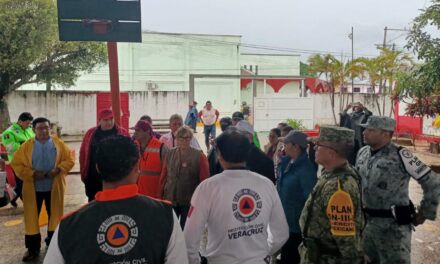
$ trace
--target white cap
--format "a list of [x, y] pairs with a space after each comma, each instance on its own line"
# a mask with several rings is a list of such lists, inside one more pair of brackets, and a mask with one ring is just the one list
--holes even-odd
[[242, 120], [238, 122], [235, 127], [240, 131], [245, 132], [252, 134], [254, 133], [254, 130], [252, 125], [248, 122], [244, 120]]

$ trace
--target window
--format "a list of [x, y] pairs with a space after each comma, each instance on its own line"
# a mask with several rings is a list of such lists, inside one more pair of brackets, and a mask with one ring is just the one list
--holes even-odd
[[353, 89], [353, 93], [360, 93], [360, 87], [354, 87]]

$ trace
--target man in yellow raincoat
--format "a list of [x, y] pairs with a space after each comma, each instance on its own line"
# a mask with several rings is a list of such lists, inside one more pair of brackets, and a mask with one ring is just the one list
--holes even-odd
[[45, 241], [48, 246], [53, 233], [60, 221], [63, 214], [64, 194], [66, 184], [65, 180], [65, 176], [72, 168], [74, 164], [74, 160], [67, 145], [57, 137], [50, 136], [50, 121], [45, 118], [41, 117], [33, 120], [32, 125], [36, 137], [27, 141], [15, 152], [11, 165], [17, 175], [23, 182], [23, 197], [25, 232], [25, 245], [27, 250], [22, 259], [25, 262], [33, 260], [38, 257], [40, 251], [41, 241], [38, 218], [44, 200], [48, 216], [49, 216], [48, 235]]

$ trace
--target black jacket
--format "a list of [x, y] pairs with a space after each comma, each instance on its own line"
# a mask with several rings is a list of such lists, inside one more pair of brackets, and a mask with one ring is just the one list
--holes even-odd
[[[270, 180], [275, 184], [276, 181], [275, 176], [274, 165], [273, 160], [268, 157], [267, 155], [254, 145], [252, 144], [250, 150], [246, 159], [246, 164], [248, 169], [261, 175], [266, 177]], [[212, 176], [221, 173], [223, 169], [218, 161], [217, 154], [214, 147], [213, 147], [208, 154], [208, 159], [210, 170], [210, 176]]]
[[246, 164], [249, 169], [250, 170], [264, 176], [270, 180], [275, 184], [276, 180], [275, 177], [274, 165], [273, 160], [269, 158], [266, 154], [254, 145], [252, 144], [250, 150], [246, 159]]

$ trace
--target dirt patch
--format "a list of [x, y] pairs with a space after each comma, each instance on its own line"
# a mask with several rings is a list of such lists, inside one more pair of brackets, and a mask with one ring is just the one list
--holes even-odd
[[413, 146], [412, 140], [411, 139], [403, 138], [399, 138], [395, 140], [394, 139], [394, 143], [398, 144], [396, 145], [407, 146]]

